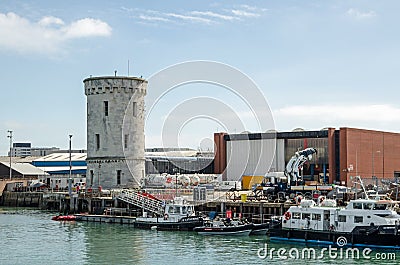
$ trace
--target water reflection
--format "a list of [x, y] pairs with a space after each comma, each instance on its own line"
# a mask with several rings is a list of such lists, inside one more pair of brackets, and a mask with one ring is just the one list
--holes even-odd
[[[57, 222], [50, 220], [53, 214], [36, 211], [21, 210], [4, 212], [4, 209], [0, 214], [0, 264], [101, 264], [152, 264], [156, 265], [167, 264], [179, 265], [202, 264], [291, 264], [289, 265], [322, 263], [331, 264], [395, 264], [395, 261], [364, 260], [334, 260], [327, 258], [320, 260], [302, 260], [261, 259], [257, 255], [257, 251], [268, 242], [265, 236], [248, 237], [200, 236], [192, 232], [161, 232], [135, 229], [127, 225], [69, 222]], [[290, 249], [294, 247], [301, 250], [305, 245], [290, 245], [270, 244], [269, 247]]]

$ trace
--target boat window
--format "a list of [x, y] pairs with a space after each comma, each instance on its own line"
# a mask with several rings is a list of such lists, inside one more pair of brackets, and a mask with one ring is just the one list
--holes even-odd
[[302, 215], [302, 219], [306, 219], [310, 220], [310, 214], [308, 213], [303, 213]]
[[324, 213], [324, 220], [330, 220], [330, 214], [328, 213]]
[[182, 209], [182, 214], [186, 214], [187, 213], [187, 209], [186, 206], [183, 206]]
[[375, 204], [373, 210], [386, 210], [387, 206], [387, 204]]
[[364, 206], [364, 209], [368, 210], [372, 210], [373, 208], [373, 204], [371, 203], [364, 203], [363, 208]]
[[321, 221], [321, 215], [319, 214], [312, 214], [312, 220]]
[[354, 216], [354, 223], [363, 223], [363, 217], [361, 216]]
[[297, 213], [295, 212], [291, 215], [293, 216], [292, 219], [300, 219], [300, 213]]
[[170, 208], [169, 206], [168, 213], [172, 214], [176, 213], [180, 213], [180, 211], [179, 207], [173, 206], [171, 206]]
[[353, 209], [362, 209], [362, 203], [354, 202], [353, 205]]
[[344, 215], [339, 215], [338, 218], [338, 222], [346, 222], [346, 216]]

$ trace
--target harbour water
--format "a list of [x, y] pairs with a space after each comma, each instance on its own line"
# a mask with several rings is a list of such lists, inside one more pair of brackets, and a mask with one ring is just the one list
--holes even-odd
[[[361, 253], [359, 259], [353, 258], [347, 259], [345, 255], [337, 251], [336, 255], [330, 256], [326, 253], [316, 260], [312, 258], [303, 259], [301, 256], [294, 258], [297, 249], [299, 253], [308, 246], [300, 245], [270, 244], [265, 236], [245, 237], [200, 236], [192, 232], [161, 232], [136, 229], [127, 225], [75, 222], [63, 222], [52, 221], [51, 217], [55, 214], [29, 209], [21, 209], [0, 208], [0, 264], [141, 264], [145, 265], [150, 264], [158, 265], [165, 264], [183, 265], [198, 264], [312, 264], [320, 263], [327, 264], [397, 264], [400, 259], [400, 252], [387, 251], [382, 253], [377, 250], [370, 252], [366, 260]], [[279, 248], [288, 250], [286, 254], [279, 256]], [[321, 253], [322, 247], [316, 248], [317, 256]], [[385, 260], [377, 258], [377, 254], [382, 254], [378, 257], [385, 256]], [[272, 259], [269, 255], [274, 247]], [[394, 253], [394, 260], [392, 254], [389, 261], [388, 255]]]

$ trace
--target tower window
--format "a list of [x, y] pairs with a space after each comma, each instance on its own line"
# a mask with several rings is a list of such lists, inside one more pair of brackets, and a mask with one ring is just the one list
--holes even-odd
[[100, 134], [96, 134], [95, 136], [96, 144], [96, 149], [99, 150], [100, 148]]
[[104, 101], [104, 115], [107, 116], [108, 116], [109, 110], [108, 101]]
[[137, 117], [137, 102], [133, 102], [133, 116], [136, 117]]
[[94, 178], [94, 174], [93, 170], [90, 170], [90, 186], [94, 185], [93, 184]]
[[129, 134], [125, 134], [124, 137], [124, 148], [128, 148]]
[[121, 183], [121, 170], [117, 170], [117, 185], [120, 185]]

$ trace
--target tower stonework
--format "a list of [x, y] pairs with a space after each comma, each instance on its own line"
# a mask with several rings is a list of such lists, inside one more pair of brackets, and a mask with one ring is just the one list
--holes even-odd
[[134, 77], [91, 77], [83, 80], [86, 97], [87, 95], [87, 186], [94, 188], [110, 188], [137, 187], [139, 179], [144, 177], [145, 172], [144, 143], [145, 145], [144, 126], [144, 98], [146, 94], [147, 86], [147, 81], [143, 79]]

